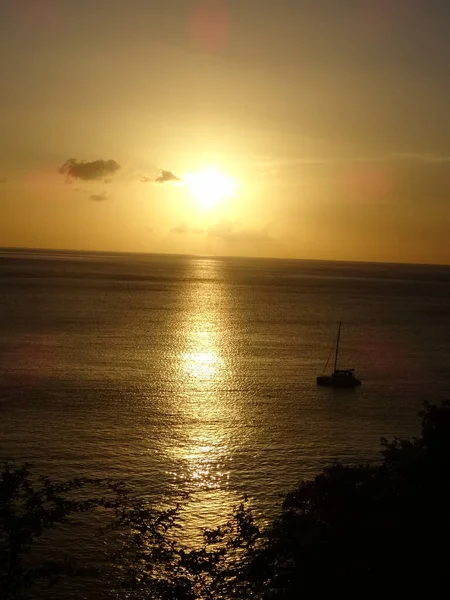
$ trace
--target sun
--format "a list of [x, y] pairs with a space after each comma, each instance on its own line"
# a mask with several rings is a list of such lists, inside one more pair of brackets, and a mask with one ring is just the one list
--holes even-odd
[[220, 202], [229, 197], [233, 196], [236, 191], [237, 186], [235, 180], [231, 177], [225, 175], [214, 168], [210, 168], [199, 172], [186, 174], [184, 179], [189, 189], [201, 208], [205, 210], [210, 210], [216, 207]]

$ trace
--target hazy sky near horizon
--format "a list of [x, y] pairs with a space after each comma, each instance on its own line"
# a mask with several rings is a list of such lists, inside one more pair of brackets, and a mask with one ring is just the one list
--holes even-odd
[[164, 0], [0, 0], [0, 246], [16, 246], [153, 252], [195, 253], [354, 260], [450, 263], [450, 2], [443, 0]]

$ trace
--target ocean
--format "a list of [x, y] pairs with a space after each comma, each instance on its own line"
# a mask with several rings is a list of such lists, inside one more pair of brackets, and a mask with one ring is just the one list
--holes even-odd
[[[106, 477], [125, 481], [130, 489], [155, 501], [189, 492], [182, 514], [187, 530], [218, 525], [246, 493], [263, 522], [275, 515], [283, 494], [330, 462], [375, 461], [379, 456], [381, 437], [418, 435], [420, 422], [416, 415], [425, 400], [436, 403], [449, 397], [450, 341], [450, 266], [348, 263], [315, 261], [14, 250], [0, 250], [0, 456], [33, 463], [36, 472], [60, 479], [77, 476]], [[342, 324], [339, 367], [355, 367], [364, 385], [355, 389], [322, 388], [316, 385], [335, 338], [339, 320]]]

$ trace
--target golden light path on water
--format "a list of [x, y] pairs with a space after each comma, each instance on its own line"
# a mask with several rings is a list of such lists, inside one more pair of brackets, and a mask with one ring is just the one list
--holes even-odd
[[225, 392], [232, 380], [231, 355], [229, 345], [230, 335], [227, 317], [230, 308], [227, 290], [223, 282], [222, 263], [216, 260], [193, 261], [189, 285], [184, 299], [187, 317], [182, 327], [181, 351], [179, 355], [178, 372], [181, 387], [185, 392], [182, 403], [184, 444], [173, 451], [178, 462], [184, 466], [184, 475], [190, 497], [182, 513], [184, 531], [191, 537], [196, 538], [201, 527], [215, 527], [226, 520], [239, 500], [229, 487], [229, 479], [232, 456], [231, 438], [238, 415], [239, 409]]

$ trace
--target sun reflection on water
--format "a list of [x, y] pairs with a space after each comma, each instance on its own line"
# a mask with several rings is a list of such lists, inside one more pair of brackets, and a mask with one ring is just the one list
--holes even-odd
[[182, 398], [183, 443], [172, 450], [181, 471], [184, 485], [190, 494], [190, 500], [184, 508], [182, 516], [185, 532], [193, 539], [200, 527], [214, 527], [227, 518], [237, 500], [229, 486], [231, 460], [231, 437], [237, 408], [227, 400], [226, 390], [231, 376], [227, 348], [227, 297], [219, 277], [222, 266], [220, 261], [204, 259], [206, 261], [193, 261], [193, 272], [185, 300], [190, 309], [182, 330], [182, 340], [179, 357], [178, 373], [181, 387], [187, 392]]
[[187, 352], [182, 354], [183, 368], [185, 375], [199, 380], [208, 381], [214, 379], [219, 369], [223, 363], [222, 358], [212, 351], [202, 351], [198, 352]]

